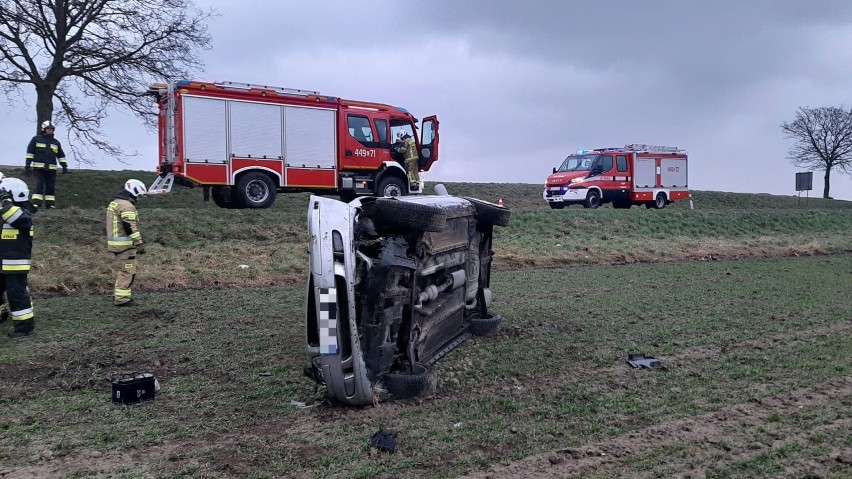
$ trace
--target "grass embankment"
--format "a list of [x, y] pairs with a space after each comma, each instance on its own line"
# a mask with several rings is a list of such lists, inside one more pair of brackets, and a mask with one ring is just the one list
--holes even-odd
[[[790, 197], [694, 191], [694, 211], [685, 200], [659, 211], [636, 207], [629, 210], [572, 208], [551, 211], [542, 200], [539, 185], [446, 183], [450, 193], [496, 201], [501, 196], [514, 213], [509, 227], [496, 229], [495, 268], [554, 267], [575, 264], [604, 264], [826, 254], [852, 251], [852, 202], [816, 199], [800, 200]], [[308, 193], [279, 195], [274, 207], [264, 210], [224, 210], [202, 200], [201, 191], [176, 187], [175, 194], [143, 198], [139, 203], [143, 238], [148, 242], [135, 287], [140, 290], [301, 284], [306, 276], [306, 212]], [[77, 171], [59, 176], [57, 190], [59, 210], [39, 212], [31, 286], [34, 291], [83, 292], [106, 292], [111, 289], [112, 265], [104, 245], [104, 208], [128, 177], [136, 177], [150, 185], [155, 175], [144, 172]], [[13, 168], [2, 168], [8, 176], [21, 173]]]

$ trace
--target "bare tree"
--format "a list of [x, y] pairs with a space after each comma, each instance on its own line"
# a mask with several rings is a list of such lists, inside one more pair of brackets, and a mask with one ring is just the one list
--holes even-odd
[[[0, 92], [21, 94], [22, 86], [33, 85], [36, 93], [36, 132], [41, 122], [48, 119], [68, 124], [69, 142], [77, 160], [92, 164], [93, 160], [86, 154], [92, 146], [111, 156], [125, 160], [129, 156], [103, 138], [101, 126], [109, 107], [126, 108], [139, 116], [148, 127], [154, 126], [156, 114], [151, 101], [145, 95], [148, 83], [189, 77], [190, 70], [201, 69], [198, 53], [210, 45], [206, 22], [214, 12], [197, 10], [191, 0], [0, 0]], [[54, 111], [54, 99], [59, 105]]]
[[847, 174], [852, 173], [852, 110], [835, 107], [810, 108], [800, 107], [793, 122], [783, 123], [781, 127], [787, 137], [796, 141], [795, 145], [789, 150], [788, 157], [795, 166], [817, 170], [824, 170], [824, 185], [823, 198], [830, 198], [830, 178], [832, 170], [836, 169]]

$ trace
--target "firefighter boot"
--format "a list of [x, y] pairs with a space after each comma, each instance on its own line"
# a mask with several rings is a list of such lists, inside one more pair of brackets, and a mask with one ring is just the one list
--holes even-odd
[[8, 320], [10, 314], [8, 304], [4, 303], [5, 304], [0, 305], [0, 322], [4, 322], [4, 321]]
[[29, 319], [20, 321], [21, 320], [17, 320], [13, 321], [14, 325], [14, 329], [12, 332], [8, 333], [8, 337], [13, 338], [17, 338], [21, 337], [28, 336], [33, 333], [34, 327], [34, 318]]

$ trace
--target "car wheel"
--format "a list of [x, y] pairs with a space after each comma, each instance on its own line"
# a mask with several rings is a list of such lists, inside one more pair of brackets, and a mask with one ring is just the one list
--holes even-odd
[[276, 187], [272, 180], [267, 174], [258, 172], [248, 172], [240, 176], [236, 186], [236, 197], [240, 202], [242, 207], [253, 208], [266, 208], [272, 205], [276, 196]]
[[511, 213], [509, 209], [503, 206], [474, 198], [466, 197], [464, 198], [473, 204], [476, 210], [477, 220], [478, 222], [500, 226], [504, 226], [508, 225]]
[[382, 383], [384, 387], [390, 395], [396, 398], [402, 399], [415, 397], [425, 393], [431, 393], [435, 391], [437, 380], [437, 375], [433, 368], [423, 364], [416, 363], [411, 372], [406, 370], [402, 371], [396, 371], [385, 374], [382, 378]]
[[550, 202], [549, 205], [551, 209], [563, 209], [565, 204], [559, 203]]
[[384, 225], [397, 226], [419, 230], [436, 232], [441, 231], [446, 227], [446, 215], [440, 208], [430, 205], [415, 203], [388, 198], [376, 198], [371, 207], [373, 220], [377, 227]]
[[653, 203], [653, 207], [656, 209], [662, 209], [666, 206], [667, 200], [666, 202], [666, 197], [664, 193], [658, 193]]
[[239, 208], [239, 204], [235, 200], [233, 192], [230, 187], [214, 186], [212, 188], [211, 195], [214, 203], [221, 208], [226, 208], [230, 209]]
[[499, 315], [491, 315], [486, 318], [470, 318], [470, 329], [472, 334], [476, 336], [486, 336], [492, 334], [498, 330], [503, 318]]
[[593, 209], [598, 208], [601, 204], [601, 196], [597, 191], [593, 190], [588, 192], [587, 196], [584, 202], [584, 207]]
[[408, 194], [408, 188], [405, 181], [395, 176], [385, 176], [379, 183], [376, 192], [376, 196], [389, 197], [404, 196]]

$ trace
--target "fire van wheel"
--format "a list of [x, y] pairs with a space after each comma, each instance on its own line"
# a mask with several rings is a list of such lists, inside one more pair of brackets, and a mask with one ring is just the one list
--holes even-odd
[[472, 318], [470, 321], [470, 330], [473, 335], [478, 336], [486, 336], [495, 333], [504, 319], [499, 315], [490, 315], [486, 318]]
[[417, 229], [415, 230], [437, 232], [442, 231], [446, 226], [446, 214], [439, 208], [435, 206], [398, 200], [393, 198], [376, 198], [372, 205], [372, 216], [377, 228], [385, 225]]
[[276, 195], [276, 187], [272, 180], [267, 174], [259, 172], [249, 172], [240, 176], [236, 185], [236, 199], [238, 199], [242, 207], [249, 208], [268, 208], [274, 202]]
[[481, 223], [491, 224], [499, 226], [504, 226], [508, 225], [511, 213], [511, 211], [503, 206], [474, 198], [466, 197], [464, 198], [476, 208], [477, 221]]
[[435, 371], [427, 365], [416, 363], [413, 368], [413, 371], [408, 371], [406, 367], [401, 371], [390, 372], [384, 375], [382, 381], [384, 387], [391, 396], [399, 399], [412, 398], [426, 393], [430, 393], [434, 392], [437, 384], [437, 375]]
[[380, 181], [376, 192], [377, 196], [388, 197], [405, 196], [409, 192], [405, 181], [395, 176], [387, 176]]
[[667, 200], [666, 202], [666, 197], [664, 193], [658, 193], [653, 204], [654, 209], [662, 209], [666, 206]]
[[593, 190], [588, 192], [587, 196], [583, 204], [584, 207], [593, 209], [598, 208], [601, 204], [601, 199], [600, 195], [597, 191]]

